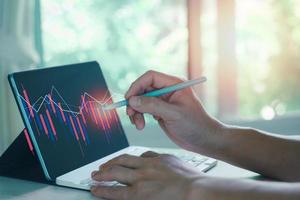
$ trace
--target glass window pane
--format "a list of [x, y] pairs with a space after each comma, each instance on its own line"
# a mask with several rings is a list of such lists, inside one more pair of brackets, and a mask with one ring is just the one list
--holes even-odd
[[285, 1], [279, 0], [238, 0], [236, 5], [237, 15], [237, 55], [239, 63], [239, 80], [240, 102], [240, 116], [255, 117], [259, 116], [265, 119], [271, 119], [278, 115], [282, 115], [293, 111], [300, 110], [300, 15], [300, 10], [299, 1], [295, 0], [289, 0]]
[[[236, 0], [236, 40], [237, 48], [236, 52], [238, 63], [238, 77], [231, 78], [237, 78], [239, 97], [238, 119], [247, 118], [256, 118], [271, 119], [277, 116], [300, 111], [300, 6], [299, 1], [295, 0]], [[217, 68], [217, 46], [216, 42], [217, 18], [216, 8], [217, 4], [217, 0], [203, 0], [201, 25], [202, 29], [203, 64], [205, 73], [209, 78], [205, 92], [206, 96], [206, 103], [211, 112], [216, 114], [218, 109], [216, 101], [218, 97], [216, 81], [217, 82], [216, 72]]]
[[89, 1], [75, 0], [53, 0], [49, 1], [42, 1], [42, 26], [45, 57], [45, 62], [47, 66], [58, 65], [93, 60], [97, 60], [101, 65], [112, 92], [115, 96], [114, 100], [121, 100], [132, 81], [145, 72], [150, 69], [184, 77], [186, 77], [187, 53], [186, 6], [185, 0], [135, 0], [137, 1], [125, 0], [120, 1], [112, 0], [93, 0]]
[[117, 1], [95, 0], [90, 1], [72, 0], [53, 0], [42, 2], [43, 21], [42, 25], [44, 46], [45, 50], [45, 61], [47, 65], [53, 65], [85, 61], [88, 60], [98, 60], [105, 72], [106, 77], [114, 90], [121, 93], [125, 91], [131, 82], [141, 74], [150, 69], [157, 70], [168, 73], [185, 77], [186, 76], [187, 54], [187, 37], [185, 0], [141, 0], [135, 1], [127, 0]]

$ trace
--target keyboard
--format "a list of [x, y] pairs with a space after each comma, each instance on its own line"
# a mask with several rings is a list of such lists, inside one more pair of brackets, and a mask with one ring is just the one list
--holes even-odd
[[[159, 153], [175, 155], [176, 156], [180, 159], [196, 168], [200, 171], [202, 172], [206, 172], [212, 168], [217, 165], [217, 160], [191, 152], [179, 149], [174, 149], [156, 148], [152, 148], [149, 150]], [[86, 186], [99, 186], [97, 185], [106, 186], [110, 186], [123, 185], [115, 181], [108, 181], [110, 182], [104, 181], [101, 182], [93, 180], [90, 177], [81, 181], [80, 180], [80, 184]], [[130, 152], [128, 152], [128, 154], [140, 156], [143, 152], [141, 152], [139, 148], [135, 148]]]
[[217, 160], [212, 158], [201, 155], [191, 152], [179, 149], [170, 149], [158, 148], [154, 148], [153, 150], [158, 153], [169, 154], [173, 155], [177, 157], [187, 163], [188, 163], [196, 168], [202, 172], [206, 172], [217, 164]]

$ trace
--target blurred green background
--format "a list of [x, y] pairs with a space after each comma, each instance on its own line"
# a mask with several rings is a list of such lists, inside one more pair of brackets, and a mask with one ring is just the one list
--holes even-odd
[[[44, 50], [44, 61], [47, 66], [91, 60], [98, 60], [102, 67], [113, 92], [123, 94], [132, 82], [140, 75], [150, 69], [156, 70], [175, 75], [187, 77], [187, 41], [186, 0], [118, 0], [114, 1], [96, 0], [85, 1], [75, 0], [54, 0], [48, 1], [42, 0], [42, 31]], [[300, 6], [298, 0], [236, 0], [236, 31], [238, 70], [238, 77], [239, 111], [236, 117], [240, 119], [251, 118], [271, 119], [275, 117], [300, 110]], [[216, 36], [216, 0], [203, 0], [203, 12], [201, 21], [204, 75], [208, 76], [209, 80], [205, 89], [207, 97], [204, 102], [211, 114], [217, 114], [216, 97], [216, 65], [217, 61]]]

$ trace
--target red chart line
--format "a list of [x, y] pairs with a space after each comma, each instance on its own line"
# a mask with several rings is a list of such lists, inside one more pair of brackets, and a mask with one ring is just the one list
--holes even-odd
[[69, 119], [70, 119], [73, 130], [75, 134], [76, 140], [79, 141], [79, 137], [75, 126], [74, 124], [73, 117], [72, 119], [71, 115], [69, 115]]
[[117, 116], [116, 111], [113, 111], [114, 117], [116, 121], [117, 123], [118, 121], [118, 120]]
[[85, 143], [86, 141], [86, 140], [82, 127], [79, 119], [77, 115], [76, 118], [80, 131], [82, 137], [84, 141]]
[[104, 112], [105, 121], [106, 119], [106, 125], [107, 123], [109, 130], [111, 128], [106, 114], [105, 111], [102, 110], [103, 114]]
[[42, 114], [39, 115], [43, 126], [45, 132], [48, 137], [49, 137], [48, 133], [48, 129], [45, 122], [44, 118]]
[[98, 109], [97, 108], [97, 112], [102, 126], [103, 130], [106, 130], [103, 120], [101, 116], [100, 110]]
[[64, 122], [66, 123], [66, 119], [63, 111], [62, 112], [62, 108], [61, 103], [58, 103], [59, 109], [62, 116]]
[[56, 109], [55, 109], [53, 101], [51, 96], [49, 93], [48, 97], [51, 105], [52, 111], [53, 109], [54, 114], [56, 114]]
[[79, 106], [80, 114], [82, 117], [84, 124], [87, 125], [87, 123], [83, 112], [81, 108]]
[[111, 111], [108, 111], [109, 118], [112, 119]]
[[98, 121], [96, 117], [96, 115], [91, 102], [89, 102], [90, 109], [92, 113], [93, 118], [95, 121], [98, 126]]
[[48, 110], [49, 109], [46, 109], [46, 113], [49, 121], [50, 123], [50, 125], [56, 139], [57, 141], [57, 133], [53, 123], [52, 119]]
[[32, 107], [27, 93], [25, 89], [24, 88], [23, 92], [27, 105], [30, 111], [30, 114], [33, 119], [34, 115]]
[[25, 133], [26, 140], [28, 144], [30, 151], [34, 154], [33, 146], [30, 139], [27, 129], [24, 129], [24, 133]]
[[88, 109], [84, 99], [84, 97], [85, 96], [81, 95], [82, 103], [83, 108], [84, 107], [86, 114], [88, 111]]

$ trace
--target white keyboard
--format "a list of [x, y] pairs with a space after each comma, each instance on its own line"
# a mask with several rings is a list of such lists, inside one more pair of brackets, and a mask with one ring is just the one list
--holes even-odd
[[201, 155], [191, 152], [183, 150], [177, 149], [168, 149], [158, 148], [153, 150], [158, 153], [170, 154], [176, 156], [185, 162], [189, 163], [200, 171], [202, 172], [206, 172], [217, 164], [217, 160], [212, 158]]
[[[206, 172], [217, 164], [217, 160], [194, 153], [183, 150], [177, 149], [172, 149], [156, 148], [152, 148], [149, 150], [159, 153], [169, 154], [177, 156], [179, 158], [185, 162], [189, 163], [200, 171], [202, 172]], [[104, 186], [110, 186], [123, 185], [115, 181], [107, 182], [102, 182], [96, 181], [90, 178], [88, 178], [81, 181], [80, 182], [81, 185], [90, 186], [95, 186], [99, 185]], [[134, 148], [127, 154], [139, 156], [143, 153], [139, 148]]]

